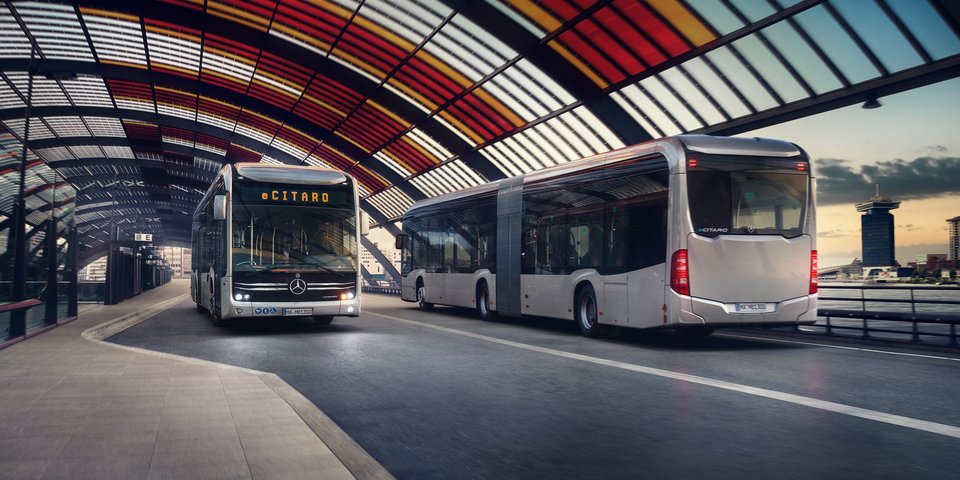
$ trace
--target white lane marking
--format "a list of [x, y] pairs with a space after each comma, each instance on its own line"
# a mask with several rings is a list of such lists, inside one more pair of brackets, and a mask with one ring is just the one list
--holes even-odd
[[960, 361], [960, 358], [898, 352], [864, 348], [843, 346], [818, 343], [760, 337], [732, 334], [727, 333], [725, 334], [715, 334], [715, 336], [731, 338], [741, 338], [757, 340], [784, 343], [797, 344], [831, 348], [860, 351], [872, 353], [877, 353], [893, 355], [914, 357], [931, 359], [955, 361]]
[[516, 348], [594, 364], [703, 385], [791, 403], [884, 423], [905, 427], [956, 438], [960, 438], [960, 427], [906, 417], [808, 397], [704, 377], [626, 363], [595, 357], [526, 344], [444, 327], [371, 312], [365, 312], [370, 315], [449, 333]]

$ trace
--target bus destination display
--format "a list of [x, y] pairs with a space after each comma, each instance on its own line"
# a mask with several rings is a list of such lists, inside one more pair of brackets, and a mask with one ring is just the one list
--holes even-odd
[[305, 188], [297, 186], [286, 187], [282, 186], [245, 186], [240, 189], [241, 201], [248, 204], [271, 204], [305, 206], [347, 206], [351, 204], [348, 198], [348, 192], [344, 191]]

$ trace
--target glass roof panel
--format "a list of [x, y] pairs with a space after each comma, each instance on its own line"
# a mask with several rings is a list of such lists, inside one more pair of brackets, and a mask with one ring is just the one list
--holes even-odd
[[28, 39], [5, 3], [0, 4], [0, 58], [24, 58], [30, 56], [30, 43]]
[[2, 76], [0, 76], [0, 108], [16, 108], [25, 107], [25, 103], [15, 89], [10, 86]]
[[404, 178], [408, 177], [414, 171], [397, 161], [396, 161], [384, 152], [377, 152], [372, 156], [377, 160], [384, 164], [384, 165]]
[[370, 203], [389, 219], [393, 220], [402, 216], [409, 206], [413, 204], [413, 200], [397, 187], [391, 187], [377, 194], [367, 197], [366, 200]]
[[935, 60], [939, 60], [960, 53], [960, 40], [931, 5], [928, 1], [908, 0], [885, 0], [917, 39], [929, 55]]
[[[503, 2], [499, 0], [482, 0], [498, 10], [540, 40], [548, 33], [541, 28], [536, 23], [532, 22], [515, 10], [506, 5], [507, 2]], [[508, 2], [513, 4], [520, 3], [514, 0], [513, 0]]]
[[733, 53], [728, 47], [721, 47], [706, 54], [706, 56], [737, 88], [747, 99], [758, 112], [777, 106], [776, 102], [754, 75], [749, 72], [745, 66]]
[[484, 183], [484, 179], [477, 175], [473, 170], [469, 168], [460, 160], [456, 160], [414, 177], [410, 181], [421, 191], [430, 197], [457, 191]]
[[785, 22], [780, 22], [761, 30], [771, 43], [784, 57], [804, 79], [817, 95], [840, 88], [842, 84], [829, 68], [820, 58], [813, 49], [797, 32], [792, 26]]
[[[30, 120], [30, 131], [29, 140], [56, 138], [55, 134], [44, 124], [40, 118], [32, 117]], [[22, 118], [3, 120], [2, 122], [10, 132], [14, 133], [20, 140], [24, 138], [26, 121]]]
[[846, 0], [841, 2], [832, 2], [831, 4], [851, 26], [890, 72], [896, 72], [922, 64], [922, 59], [890, 19], [873, 0]]
[[336, 6], [331, 3], [315, 5], [309, 1], [299, 0], [284, 0], [279, 5], [274, 16], [274, 20], [270, 28], [270, 34], [283, 38], [320, 54], [325, 55], [355, 9], [358, 2], [337, 2], [345, 6]]
[[94, 57], [80, 24], [73, 6], [34, 2], [17, 2], [15, 7], [29, 30], [36, 40], [45, 58], [50, 59], [62, 59], [78, 61], [93, 61]]
[[77, 78], [72, 80], [65, 80], [61, 82], [64, 88], [74, 105], [83, 106], [113, 107], [113, 102], [104, 82], [101, 77], [92, 75], [79, 74]]
[[[52, 80], [48, 80], [41, 76], [34, 76], [33, 85], [32, 104], [35, 106], [52, 106], [69, 104], [69, 101], [58, 83]], [[4, 72], [8, 79], [19, 92], [24, 99], [27, 99], [29, 77], [26, 72]]]
[[756, 22], [776, 13], [776, 11], [770, 2], [759, 2], [755, 0], [730, 0], [730, 3], [751, 22]]
[[135, 159], [135, 156], [133, 152], [129, 147], [125, 146], [103, 146], [102, 148], [106, 154], [107, 158], [116, 159]]
[[86, 146], [70, 146], [68, 147], [73, 155], [80, 159], [95, 158], [106, 158], [100, 147], [95, 145], [88, 145]]
[[201, 79], [206, 82], [213, 83], [232, 90], [245, 93], [248, 86], [253, 76], [259, 54], [259, 50], [215, 35], [207, 34], [204, 38]]
[[870, 62], [859, 48], [822, 5], [807, 10], [794, 17], [798, 23], [810, 36], [840, 70], [850, 83], [857, 83], [877, 77], [881, 74]]
[[195, 30], [154, 20], [146, 19], [147, 37], [149, 52], [149, 57], [151, 68], [160, 70], [177, 75], [194, 78], [198, 76], [201, 57], [200, 32]]
[[75, 158], [71, 152], [65, 147], [52, 147], [48, 148], [41, 148], [36, 150], [36, 153], [48, 163], [66, 160], [74, 160]]
[[86, 116], [84, 120], [91, 133], [95, 136], [100, 137], [126, 137], [121, 122], [116, 117], [102, 117]]
[[809, 96], [806, 91], [768, 47], [761, 42], [756, 36], [749, 36], [740, 39], [733, 44], [749, 63], [753, 65], [763, 76], [767, 82], [780, 96], [787, 103], [801, 99]]
[[658, 76], [646, 78], [639, 83], [641, 87], [650, 98], [655, 100], [661, 107], [666, 118], [672, 117], [671, 123], [679, 123], [679, 126], [684, 133], [700, 128], [703, 126], [700, 122], [683, 103], [682, 100], [677, 98], [664, 84]]
[[54, 133], [59, 137], [88, 137], [92, 135], [80, 117], [66, 116], [50, 116], [43, 119]]
[[406, 135], [412, 139], [412, 142], [418, 145], [429, 152], [433, 157], [441, 161], [445, 161], [451, 157], [453, 154], [442, 145], [424, 132], [416, 128], [412, 128]]
[[146, 67], [147, 63], [142, 30], [139, 17], [82, 7], [81, 12], [99, 61], [105, 63], [114, 63], [136, 67]]
[[687, 4], [702, 17], [721, 35], [725, 35], [745, 26], [723, 3], [715, 0], [687, 0]]
[[685, 74], [678, 66], [664, 71], [659, 75], [661, 79], [676, 91], [685, 105], [695, 111], [709, 125], [713, 125], [726, 120], [723, 115], [694, 84], [692, 78]]

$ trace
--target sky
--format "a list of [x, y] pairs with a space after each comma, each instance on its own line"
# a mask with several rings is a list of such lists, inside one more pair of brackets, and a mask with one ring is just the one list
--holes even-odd
[[875, 185], [879, 184], [881, 194], [902, 202], [900, 208], [891, 212], [895, 218], [896, 258], [903, 265], [916, 260], [916, 255], [947, 252], [948, 235], [946, 219], [960, 216], [960, 79], [954, 79], [879, 99], [882, 107], [868, 110], [856, 105], [757, 130], [743, 135], [777, 138], [793, 142], [804, 148], [814, 162], [814, 172], [817, 178], [817, 205], [818, 250], [821, 266], [848, 264], [856, 257], [861, 258], [860, 215], [853, 204], [867, 200], [875, 194]]

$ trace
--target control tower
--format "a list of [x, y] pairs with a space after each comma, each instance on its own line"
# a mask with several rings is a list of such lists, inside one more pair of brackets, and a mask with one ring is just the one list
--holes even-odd
[[861, 219], [863, 266], [896, 266], [894, 234], [894, 216], [889, 212], [899, 207], [901, 202], [894, 201], [889, 197], [881, 196], [878, 184], [876, 190], [876, 195], [869, 200], [855, 205], [858, 212], [864, 212]]

